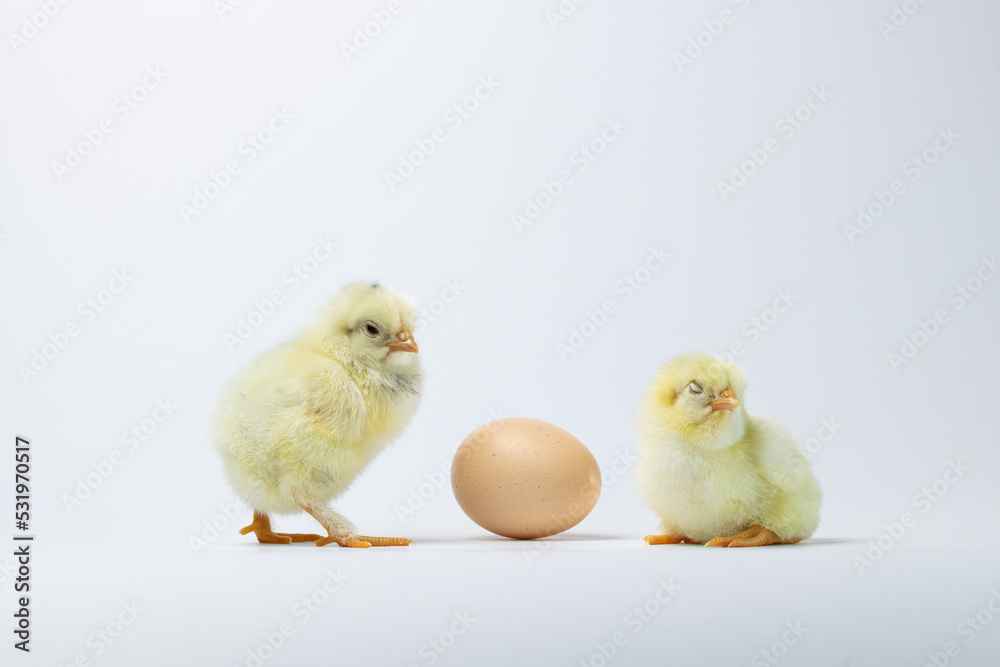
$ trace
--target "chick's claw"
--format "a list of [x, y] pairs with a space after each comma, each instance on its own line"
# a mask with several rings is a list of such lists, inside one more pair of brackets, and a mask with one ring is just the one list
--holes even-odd
[[413, 542], [406, 538], [397, 538], [377, 537], [358, 535], [336, 535], [332, 534], [324, 538], [318, 539], [315, 542], [317, 546], [322, 546], [336, 542], [340, 547], [363, 548], [389, 546], [407, 546]]
[[239, 534], [245, 535], [251, 532], [255, 533], [259, 543], [280, 544], [289, 544], [293, 542], [290, 537], [263, 530], [252, 524], [241, 529]]
[[359, 539], [367, 541], [373, 546], [407, 546], [413, 543], [412, 540], [405, 538], [381, 537], [363, 536], [358, 536]]
[[697, 543], [697, 542], [683, 535], [674, 535], [668, 534], [658, 535], [652, 534], [644, 537], [644, 541], [649, 545], [677, 544], [682, 543]]
[[277, 533], [278, 536], [291, 538], [291, 542], [295, 543], [298, 542], [315, 542], [316, 540], [321, 538], [321, 536], [317, 534], [281, 533]]
[[726, 537], [716, 537], [707, 543], [707, 546], [732, 547], [746, 547], [763, 546], [782, 542], [776, 533], [759, 525], [755, 525], [734, 535]]
[[356, 536], [344, 535], [329, 535], [314, 541], [317, 546], [324, 546], [331, 543], [337, 543], [340, 547], [361, 548], [368, 548], [373, 545], [369, 542]]
[[239, 531], [241, 535], [245, 535], [251, 532], [255, 533], [259, 543], [284, 544], [289, 544], [295, 542], [305, 542], [314, 541], [320, 538], [320, 535], [310, 534], [290, 534], [276, 533], [272, 531], [268, 515], [255, 511], [253, 521], [250, 525], [246, 526]]

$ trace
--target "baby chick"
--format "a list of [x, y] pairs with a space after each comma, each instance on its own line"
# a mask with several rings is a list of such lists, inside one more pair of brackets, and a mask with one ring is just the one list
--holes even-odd
[[647, 544], [706, 543], [710, 546], [747, 547], [778, 543], [791, 544], [810, 537], [818, 525], [820, 490], [802, 451], [783, 427], [775, 420], [748, 415], [742, 404], [746, 383], [742, 370], [714, 355], [691, 354], [678, 357], [663, 366], [645, 393], [638, 423], [643, 436], [638, 447], [635, 480], [642, 498], [660, 516], [662, 534], [645, 536]]
[[[284, 543], [313, 541], [319, 546], [335, 542], [344, 547], [406, 546], [410, 539], [360, 536], [349, 521], [326, 505], [344, 491], [370, 461], [403, 431], [419, 403], [421, 382], [418, 348], [411, 333], [416, 325], [416, 308], [409, 299], [375, 283], [348, 284], [297, 338], [260, 355], [235, 377], [221, 397], [214, 424], [214, 439], [233, 489], [254, 511], [253, 523], [239, 531], [243, 534], [254, 532], [260, 543]], [[326, 530], [329, 535], [275, 533], [271, 529], [269, 515], [303, 511], [310, 513]]]

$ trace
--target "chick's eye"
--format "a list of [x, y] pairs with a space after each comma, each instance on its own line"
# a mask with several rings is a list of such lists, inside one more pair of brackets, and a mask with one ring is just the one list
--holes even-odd
[[688, 387], [689, 391], [693, 394], [702, 394], [703, 392], [701, 385], [696, 382], [691, 382]]
[[379, 334], [379, 330], [377, 325], [370, 321], [365, 323], [364, 328], [367, 335], [374, 337]]

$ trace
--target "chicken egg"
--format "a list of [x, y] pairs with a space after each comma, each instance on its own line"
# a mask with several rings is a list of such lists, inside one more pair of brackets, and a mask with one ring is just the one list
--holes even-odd
[[529, 418], [505, 418], [488, 423], [473, 431], [460, 445], [453, 460], [451, 477], [454, 494], [461, 508], [478, 525], [498, 535], [519, 539], [532, 539], [554, 535], [573, 527], [588, 515], [595, 505], [601, 492], [601, 474], [594, 456], [579, 440], [566, 431], [545, 421]]

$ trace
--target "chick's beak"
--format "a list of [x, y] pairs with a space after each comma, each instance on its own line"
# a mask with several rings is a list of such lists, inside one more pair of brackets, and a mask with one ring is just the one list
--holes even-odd
[[418, 347], [411, 333], [404, 327], [400, 331], [397, 335], [397, 340], [388, 344], [387, 346], [390, 352], [399, 351], [418, 353]]
[[731, 388], [728, 387], [720, 393], [718, 398], [710, 404], [713, 412], [720, 410], [733, 410], [741, 405], [740, 402]]

